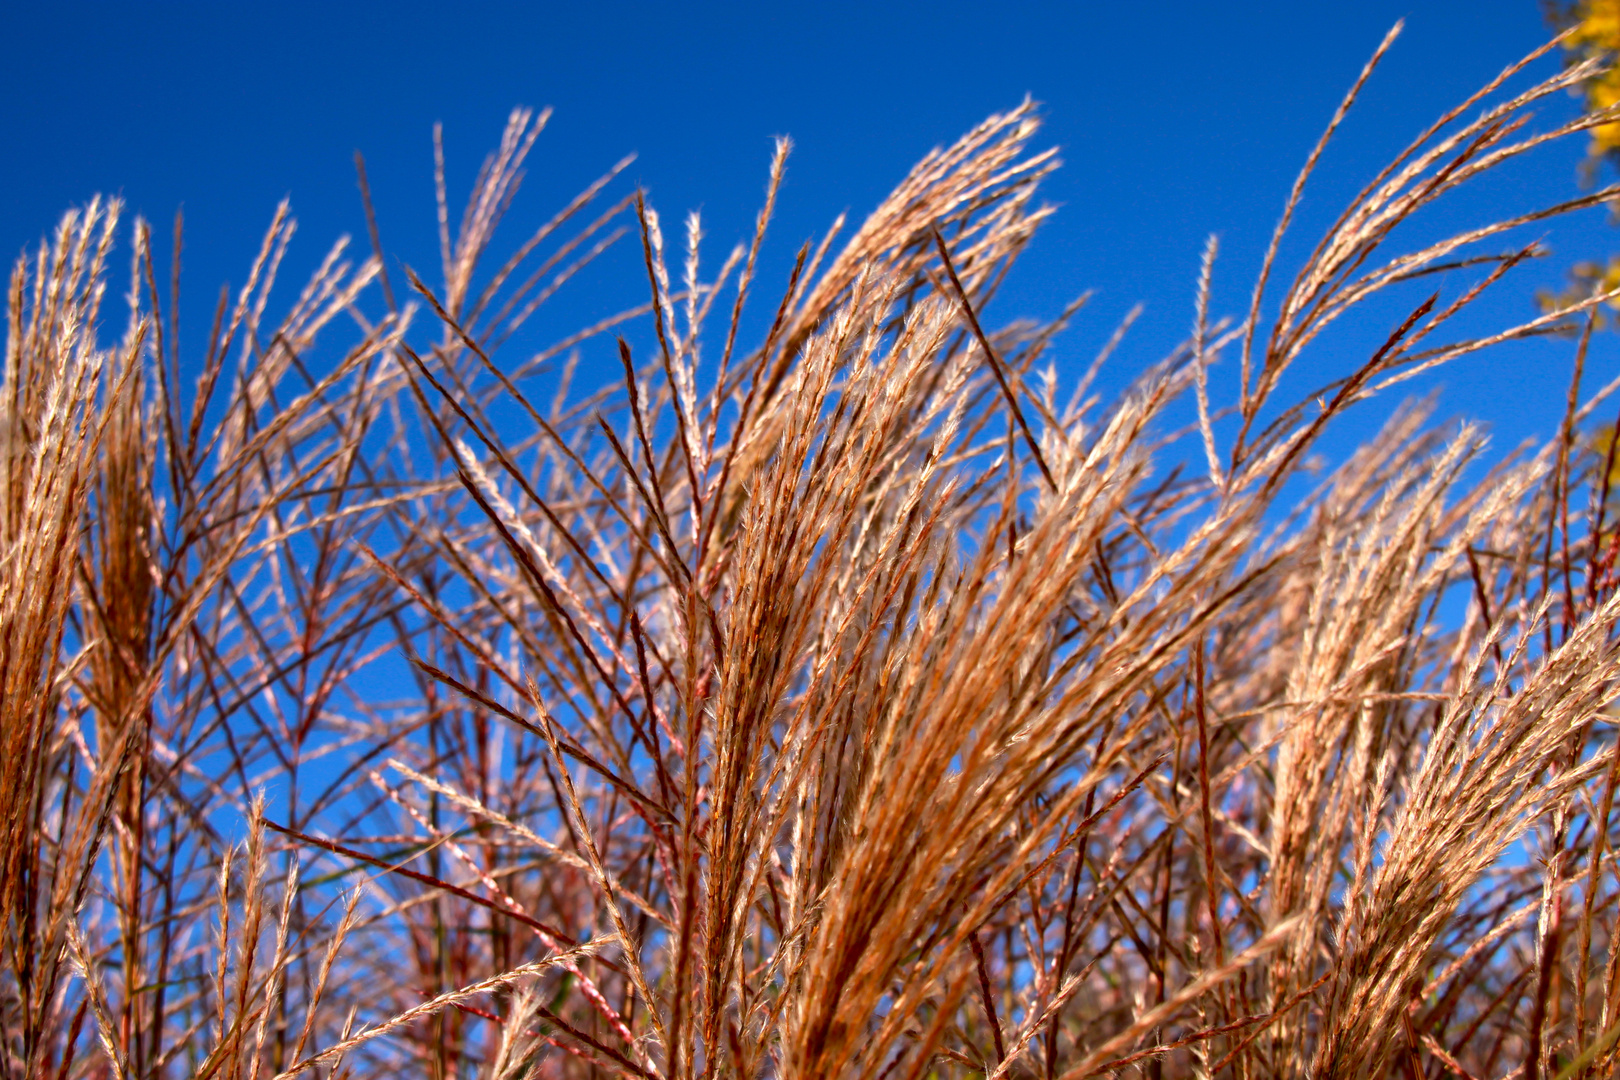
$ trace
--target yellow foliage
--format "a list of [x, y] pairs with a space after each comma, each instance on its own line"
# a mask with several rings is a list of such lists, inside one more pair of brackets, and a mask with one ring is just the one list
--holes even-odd
[[1613, 424], [1606, 424], [1591, 433], [1587, 446], [1595, 459], [1594, 472], [1594, 484], [1601, 484], [1602, 469], [1607, 465], [1609, 474], [1608, 489], [1611, 494], [1620, 492], [1620, 448], [1615, 447], [1616, 429]]
[[[1588, 261], [1578, 262], [1569, 271], [1570, 283], [1566, 288], [1556, 291], [1543, 289], [1537, 292], [1537, 302], [1543, 311], [1550, 312], [1565, 310], [1594, 295], [1620, 290], [1620, 255], [1612, 255], [1606, 264]], [[1611, 318], [1600, 308], [1596, 313], [1598, 328], [1605, 328], [1611, 325]], [[1605, 306], [1620, 313], [1620, 295], [1607, 301]]]
[[[1620, 0], [1580, 0], [1569, 14], [1576, 29], [1566, 46], [1587, 56], [1606, 56], [1612, 58], [1620, 54]], [[1587, 82], [1584, 89], [1587, 108], [1594, 111], [1620, 103], [1620, 69], [1611, 67]], [[1598, 154], [1620, 150], [1620, 120], [1598, 126], [1592, 130], [1593, 153]]]

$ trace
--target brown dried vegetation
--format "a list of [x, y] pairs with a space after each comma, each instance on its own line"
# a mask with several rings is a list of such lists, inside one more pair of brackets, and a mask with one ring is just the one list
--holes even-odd
[[[1279, 291], [1271, 247], [1247, 319], [1232, 328], [1208, 320], [1213, 243], [1194, 293], [1192, 337], [1110, 405], [1043, 364], [1066, 322], [986, 327], [984, 308], [1045, 215], [1036, 190], [1056, 160], [1030, 149], [1037, 119], [1026, 104], [928, 156], [848, 241], [806, 244], [750, 344], [744, 321], [789, 147], [779, 143], [755, 234], [706, 279], [693, 216], [675, 280], [659, 218], [635, 192], [597, 212], [622, 162], [490, 271], [486, 257], [544, 117], [515, 113], [452, 235], [439, 153], [440, 287], [388, 266], [366, 198], [373, 254], [350, 262], [339, 244], [278, 325], [264, 315], [293, 224], [282, 207], [239, 294], [221, 294], [206, 355], [181, 362], [177, 222], [172, 282], [160, 288], [148, 227], [136, 223], [124, 339], [98, 344], [119, 207], [92, 203], [12, 273], [0, 421], [0, 1069], [6, 1077], [576, 1076], [689, 1077], [1565, 1077], [1608, 1075], [1620, 1061], [1620, 888], [1613, 844], [1619, 528], [1581, 429], [1615, 388], [1582, 389], [1594, 298], [1496, 334], [1456, 337], [1457, 316], [1535, 248], [1480, 254], [1535, 221], [1614, 198], [1610, 189], [1399, 254], [1388, 250], [1400, 224], [1499, 163], [1620, 116], [1604, 111], [1531, 135], [1527, 109], [1591, 75], [1579, 66], [1517, 93], [1521, 63], [1440, 121], [1363, 191]], [[1584, 321], [1565, 420], [1551, 444], [1484, 467], [1479, 432], [1438, 428], [1418, 403], [1309, 487], [1312, 447], [1336, 417], [1430, 366]], [[641, 245], [650, 300], [525, 360], [499, 348], [563, 282], [622, 237]], [[1283, 376], [1325, 329], [1415, 287], [1385, 344], [1290, 405]], [[632, 322], [652, 330], [650, 356], [616, 344], [623, 382], [589, 395], [526, 396], [544, 364]], [[1210, 365], [1235, 359], [1235, 401], [1211, 401]], [[1320, 146], [1287, 202], [1286, 229]]]

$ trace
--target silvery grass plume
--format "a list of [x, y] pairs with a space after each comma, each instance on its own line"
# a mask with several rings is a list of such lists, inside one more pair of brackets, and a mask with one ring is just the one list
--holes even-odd
[[[0, 1004], [5, 1075], [60, 1077], [1064, 1077], [1599, 1076], [1613, 1071], [1620, 1039], [1620, 902], [1614, 871], [1617, 552], [1607, 461], [1581, 435], [1617, 387], [1586, 385], [1596, 296], [1483, 335], [1458, 316], [1538, 250], [1525, 227], [1615, 198], [1610, 188], [1408, 249], [1402, 224], [1497, 165], [1617, 118], [1604, 111], [1533, 133], [1528, 110], [1593, 75], [1586, 63], [1524, 88], [1536, 51], [1441, 118], [1355, 197], [1289, 279], [1277, 260], [1304, 188], [1394, 33], [1346, 96], [1292, 190], [1243, 319], [1224, 323], [1209, 311], [1219, 252], [1212, 240], [1190, 293], [1191, 335], [1107, 402], [1094, 380], [1139, 313], [1128, 315], [1077, 379], [1047, 357], [1085, 298], [1048, 323], [989, 324], [986, 309], [1048, 210], [1038, 188], [1057, 164], [1028, 102], [928, 156], [846, 241], [843, 219], [798, 249], [786, 281], [767, 282], [765, 248], [791, 147], [778, 142], [753, 232], [713, 267], [697, 214], [672, 230], [614, 166], [502, 257], [496, 242], [547, 114], [515, 111], [453, 230], [444, 142], [435, 131], [438, 284], [389, 257], [357, 157], [370, 255], [335, 247], [278, 323], [267, 312], [294, 223], [281, 207], [242, 289], [221, 294], [204, 354], [179, 349], [179, 221], [163, 287], [149, 227], [135, 224], [124, 339], [97, 345], [118, 210], [93, 203], [13, 273], [0, 432], [5, 958]], [[1552, 442], [1492, 462], [1479, 429], [1435, 424], [1432, 401], [1407, 402], [1337, 467], [1318, 465], [1324, 431], [1421, 372], [1529, 336], [1568, 333], [1575, 361], [1564, 417]], [[636, 300], [547, 347], [513, 356], [534, 313], [621, 243], [645, 271]], [[1296, 399], [1292, 376], [1332, 354], [1334, 324], [1375, 326], [1383, 343]], [[609, 356], [623, 379], [581, 394], [571, 382], [582, 349]]]

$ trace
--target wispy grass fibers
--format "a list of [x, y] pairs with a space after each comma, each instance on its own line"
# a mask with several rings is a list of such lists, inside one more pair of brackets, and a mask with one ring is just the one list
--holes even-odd
[[[1026, 104], [931, 153], [845, 241], [841, 224], [800, 249], [787, 282], [767, 282], [760, 262], [790, 147], [778, 144], [754, 233], [711, 269], [695, 214], [675, 236], [638, 191], [613, 195], [621, 162], [497, 264], [491, 248], [545, 117], [516, 112], [454, 229], [438, 151], [439, 273], [419, 276], [388, 256], [367, 196], [368, 255], [335, 248], [278, 323], [266, 314], [294, 223], [281, 207], [241, 290], [221, 295], [205, 354], [179, 350], [179, 221], [165, 286], [150, 228], [133, 225], [123, 337], [106, 346], [119, 206], [93, 202], [12, 272], [0, 419], [0, 1070], [12, 1078], [531, 1077], [1383, 1077], [1598, 1077], [1620, 1065], [1620, 903], [1615, 836], [1620, 520], [1582, 429], [1614, 405], [1584, 370], [1597, 294], [1520, 325], [1470, 337], [1457, 317], [1537, 250], [1525, 227], [1614, 198], [1609, 188], [1411, 250], [1401, 224], [1498, 165], [1617, 118], [1610, 109], [1534, 134], [1528, 110], [1592, 74], [1587, 64], [1527, 87], [1521, 62], [1443, 118], [1361, 191], [1291, 274], [1277, 253], [1322, 147], [1295, 185], [1242, 322], [1212, 317], [1213, 241], [1189, 293], [1187, 341], [1110, 402], [1044, 357], [1078, 305], [1051, 323], [992, 324], [986, 306], [1047, 212], [1037, 189], [1056, 164]], [[1574, 373], [1564, 422], [1549, 445], [1489, 462], [1477, 428], [1434, 425], [1424, 402], [1396, 404], [1381, 432], [1331, 468], [1316, 464], [1321, 435], [1350, 409], [1377, 409], [1412, 375], [1527, 336], [1569, 332]], [[646, 269], [624, 310], [535, 355], [512, 356], [514, 333], [581, 268], [622, 241]], [[623, 380], [586, 393], [536, 377], [578, 347], [613, 356]], [[1311, 348], [1340, 358], [1330, 385], [1290, 398], [1288, 372]], [[1384, 344], [1359, 357], [1322, 344], [1329, 326], [1373, 322]], [[1385, 42], [1323, 136], [1353, 105]]]

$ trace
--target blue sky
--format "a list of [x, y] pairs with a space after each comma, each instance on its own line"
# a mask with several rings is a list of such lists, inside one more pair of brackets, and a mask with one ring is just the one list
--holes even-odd
[[[1547, 36], [1536, 0], [1358, 0], [1354, 3], [938, 3], [678, 4], [25, 4], [8, 13], [0, 54], [0, 246], [8, 258], [39, 239], [63, 209], [97, 192], [116, 193], [165, 228], [180, 204], [188, 219], [184, 340], [194, 354], [206, 332], [204, 307], [224, 281], [239, 283], [277, 200], [289, 195], [300, 223], [283, 301], [340, 232], [365, 237], [350, 154], [366, 153], [386, 245], [422, 271], [435, 268], [430, 129], [445, 124], [453, 202], [462, 198], [513, 105], [555, 106], [555, 119], [536, 147], [508, 236], [513, 239], [628, 151], [640, 155], [628, 172], [669, 219], [702, 208], [714, 261], [746, 233], [760, 197], [773, 134], [791, 134], [797, 145], [762, 272], [782, 278], [796, 246], [843, 210], [863, 216], [924, 152], [1028, 94], [1044, 103], [1044, 143], [1060, 145], [1066, 165], [1045, 191], [1061, 208], [997, 302], [991, 319], [1053, 314], [1067, 298], [1093, 287], [1098, 296], [1056, 357], [1073, 375], [1132, 303], [1145, 302], [1148, 314], [1115, 368], [1121, 378], [1159, 356], [1188, 330], [1198, 255], [1209, 232], [1221, 234], [1214, 307], [1238, 314], [1295, 171], [1366, 57], [1398, 17], [1408, 28], [1329, 154], [1302, 210], [1294, 248], [1306, 248], [1352, 193], [1429, 120]], [[1571, 346], [1537, 342], [1442, 372], [1443, 411], [1487, 419], [1502, 443], [1551, 430], [1559, 413]], [[1436, 215], [1432, 228], [1463, 227], [1574, 194], [1582, 145], [1571, 141]], [[1532, 286], [1557, 282], [1570, 260], [1620, 250], [1620, 234], [1597, 214], [1546, 231], [1557, 253], [1493, 297], [1482, 317], [1501, 322], [1530, 315]], [[561, 293], [549, 318], [571, 328], [640, 298], [629, 249]], [[1360, 343], [1354, 335], [1312, 358], [1311, 382], [1345, 371]], [[1620, 340], [1609, 335], [1593, 349], [1593, 373], [1611, 377]], [[1544, 127], [1576, 107], [1559, 99], [1543, 110]]]

